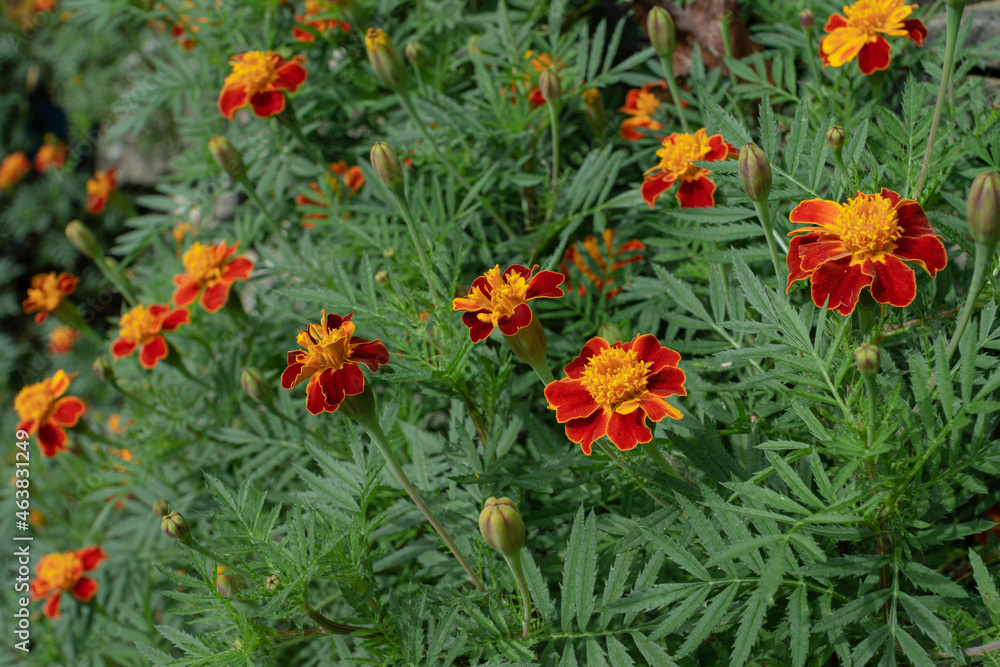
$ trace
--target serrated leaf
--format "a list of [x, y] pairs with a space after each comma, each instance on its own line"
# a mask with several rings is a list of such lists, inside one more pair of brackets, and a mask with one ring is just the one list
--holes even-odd
[[715, 597], [684, 642], [674, 655], [677, 659], [683, 657], [694, 651], [712, 632], [718, 625], [722, 618], [728, 611], [734, 600], [739, 589], [739, 583], [732, 583], [726, 589]]

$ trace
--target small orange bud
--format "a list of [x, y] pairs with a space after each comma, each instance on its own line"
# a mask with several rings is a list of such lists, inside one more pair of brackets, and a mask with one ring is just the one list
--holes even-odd
[[513, 501], [506, 497], [498, 499], [492, 496], [486, 502], [479, 518], [479, 527], [481, 533], [488, 544], [505, 556], [510, 557], [517, 555], [525, 543], [526, 533], [523, 521]]
[[846, 135], [843, 127], [834, 125], [829, 128], [826, 134], [826, 140], [828, 145], [833, 151], [837, 152], [841, 151], [845, 141]]
[[646, 25], [648, 36], [658, 56], [664, 59], [672, 58], [676, 39], [674, 22], [670, 14], [663, 7], [655, 6], [648, 12]]
[[970, 189], [967, 205], [967, 220], [971, 235], [978, 244], [991, 246], [1000, 240], [1000, 197], [1000, 175], [994, 171], [987, 171], [978, 175], [974, 180]]
[[220, 168], [231, 177], [235, 179], [242, 177], [245, 172], [245, 167], [242, 156], [238, 149], [224, 136], [216, 136], [209, 140], [208, 145], [209, 150], [213, 158]]
[[370, 154], [370, 161], [377, 176], [384, 186], [393, 193], [399, 195], [403, 195], [404, 185], [402, 167], [397, 154], [392, 147], [383, 142], [377, 142], [372, 148]]
[[879, 360], [880, 356], [880, 352], [877, 346], [867, 343], [862, 343], [854, 352], [854, 359], [858, 372], [863, 376], [870, 376], [878, 373], [880, 365]]
[[585, 89], [582, 93], [584, 117], [588, 127], [597, 139], [603, 139], [606, 131], [606, 112], [603, 103], [600, 91], [594, 87], [590, 89]]
[[767, 158], [763, 151], [754, 143], [749, 143], [742, 146], [739, 152], [738, 163], [738, 173], [742, 187], [753, 202], [766, 202], [771, 191], [772, 179], [771, 167]]
[[403, 89], [407, 76], [405, 67], [399, 55], [387, 34], [383, 30], [376, 28], [368, 28], [365, 38], [365, 45], [370, 64], [380, 82], [390, 90], [399, 91]]

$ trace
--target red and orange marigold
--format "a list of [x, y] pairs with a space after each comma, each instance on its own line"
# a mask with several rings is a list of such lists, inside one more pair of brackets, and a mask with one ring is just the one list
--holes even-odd
[[334, 314], [328, 315], [322, 310], [320, 324], [309, 324], [306, 330], [300, 330], [296, 341], [305, 350], [294, 350], [287, 353], [287, 367], [281, 377], [282, 388], [291, 389], [308, 377], [307, 394], [307, 408], [311, 414], [317, 415], [322, 412], [335, 412], [346, 397], [361, 394], [365, 388], [365, 377], [358, 364], [364, 364], [373, 372], [389, 361], [388, 349], [377, 339], [371, 340], [354, 336], [355, 325], [351, 320], [353, 312], [344, 317]]
[[678, 353], [665, 347], [652, 334], [636, 335], [632, 341], [610, 345], [603, 338], [595, 337], [589, 340], [575, 359], [564, 367], [567, 378], [547, 384], [545, 396], [559, 423], [564, 424], [567, 436], [571, 441], [579, 444], [586, 455], [591, 455], [593, 442], [605, 435], [620, 450], [625, 451], [652, 440], [652, 433], [646, 422], [647, 418], [656, 423], [666, 417], [681, 419], [682, 413], [663, 399], [670, 396], [686, 396], [684, 372], [676, 366], [681, 357]]
[[234, 119], [237, 110], [249, 105], [258, 117], [267, 118], [283, 111], [286, 105], [285, 92], [295, 93], [308, 76], [301, 64], [305, 59], [301, 56], [294, 56], [289, 62], [275, 52], [256, 50], [233, 56], [230, 62], [233, 71], [226, 78], [218, 100], [218, 108], [221, 114], [230, 120]]
[[62, 592], [67, 591], [80, 602], [89, 602], [98, 591], [97, 581], [82, 575], [97, 568], [108, 556], [100, 546], [96, 545], [84, 549], [44, 555], [36, 565], [36, 577], [29, 583], [33, 600], [48, 598], [44, 606], [44, 615], [52, 620], [60, 618], [59, 604]]
[[680, 181], [676, 195], [681, 208], [714, 207], [715, 183], [707, 177], [712, 171], [693, 165], [698, 161], [720, 161], [733, 158], [738, 154], [735, 148], [724, 140], [720, 133], [708, 137], [704, 127], [693, 133], [674, 133], [662, 140], [662, 147], [655, 153], [660, 159], [660, 163], [646, 171], [641, 190], [643, 200], [653, 209], [659, 196]]
[[618, 109], [629, 116], [620, 123], [620, 136], [627, 141], [633, 141], [641, 139], [646, 135], [637, 130], [643, 128], [653, 131], [662, 129], [662, 124], [652, 118], [662, 105], [658, 93], [652, 89], [657, 87], [666, 90], [666, 81], [646, 83], [641, 89], [632, 89], [627, 92], [625, 105]]
[[204, 245], [196, 241], [184, 254], [182, 260], [186, 273], [174, 275], [173, 282], [177, 287], [172, 298], [177, 306], [188, 306], [201, 295], [200, 303], [207, 313], [215, 313], [228, 302], [230, 289], [236, 280], [248, 280], [255, 264], [244, 256], [234, 257], [239, 245], [227, 246], [225, 239], [215, 245]]
[[545, 270], [532, 275], [538, 266], [529, 269], [521, 265], [511, 265], [501, 274], [498, 264], [494, 267], [475, 280], [468, 294], [453, 300], [453, 311], [464, 311], [463, 322], [469, 329], [470, 339], [474, 342], [483, 341], [496, 326], [506, 336], [513, 336], [521, 329], [531, 324], [533, 317], [532, 311], [527, 301], [538, 298], [558, 298], [563, 296], [563, 290], [559, 287], [566, 277], [557, 272]]
[[48, 354], [52, 356], [58, 356], [68, 354], [72, 349], [75, 343], [81, 336], [79, 331], [69, 326], [61, 325], [53, 328], [49, 333]]
[[314, 18], [321, 15], [327, 15], [336, 10], [337, 4], [334, 0], [306, 0], [304, 14], [295, 16], [297, 24], [293, 29], [292, 34], [293, 38], [300, 42], [309, 43], [315, 41], [315, 35], [304, 28], [311, 28], [321, 35], [331, 30], [339, 29], [344, 33], [348, 33], [351, 27], [349, 23], [335, 18]]
[[43, 174], [52, 169], [58, 169], [65, 165], [67, 159], [68, 147], [65, 143], [59, 141], [52, 135], [46, 135], [46, 141], [39, 149], [36, 153], [34, 159], [34, 164], [36, 171]]
[[185, 308], [172, 309], [168, 304], [153, 304], [147, 307], [140, 304], [123, 315], [119, 323], [120, 335], [112, 344], [110, 349], [115, 361], [132, 354], [136, 348], [140, 348], [139, 361], [141, 366], [148, 369], [153, 369], [159, 361], [168, 357], [169, 351], [165, 338], [160, 334], [164, 332], [171, 332], [183, 325], [190, 323], [190, 312]]
[[[601, 253], [597, 239], [594, 235], [588, 235], [581, 243], [568, 246], [560, 263], [560, 270], [569, 277], [569, 263], [576, 267], [594, 286], [599, 292], [613, 281], [613, 274], [624, 266], [642, 260], [644, 255], [636, 254], [623, 258], [627, 253], [636, 253], [647, 248], [639, 239], [630, 239], [615, 250], [614, 245], [615, 229], [607, 228], [601, 233], [605, 254]], [[582, 297], [586, 292], [587, 288], [583, 281], [579, 281], [575, 289]], [[614, 287], [605, 294], [605, 299], [610, 299], [621, 291], [621, 287]], [[585, 260], [579, 248], [581, 245], [596, 267], [597, 271]], [[565, 286], [569, 291], [575, 291], [568, 277]]]
[[[348, 168], [345, 161], [330, 163], [326, 176], [327, 182], [339, 202], [343, 202], [344, 196], [341, 181], [347, 189], [347, 196], [351, 197], [361, 189], [365, 182], [365, 177], [358, 164]], [[318, 184], [313, 180], [308, 187], [317, 194], [315, 198], [302, 194], [296, 195], [295, 204], [302, 206], [329, 207]], [[308, 213], [303, 216], [302, 226], [308, 229], [317, 226], [311, 221], [326, 219], [325, 215], [321, 213]]]
[[928, 33], [927, 29], [920, 19], [906, 19], [918, 5], [905, 5], [903, 0], [860, 0], [842, 8], [845, 15], [832, 14], [824, 28], [827, 33], [820, 42], [819, 55], [824, 65], [839, 67], [856, 58], [859, 69], [868, 76], [878, 70], [885, 70], [889, 67], [891, 46], [883, 35], [906, 37], [921, 47]]
[[844, 205], [831, 201], [813, 199], [800, 203], [789, 215], [790, 222], [809, 225], [792, 231], [787, 260], [789, 272], [787, 290], [798, 280], [810, 279], [812, 299], [817, 308], [826, 305], [846, 316], [853, 312], [862, 289], [869, 287], [876, 302], [902, 307], [909, 305], [916, 296], [916, 273], [907, 263], [919, 266], [932, 277], [947, 264], [947, 256], [943, 244], [930, 225], [922, 208], [915, 200], [901, 198], [896, 192], [883, 188], [879, 194], [864, 194], [859, 192]]
[[37, 274], [32, 277], [31, 284], [27, 292], [27, 297], [22, 304], [25, 314], [36, 312], [35, 321], [38, 325], [44, 323], [48, 316], [60, 306], [67, 295], [73, 293], [78, 282], [79, 278], [65, 272], [58, 274], [54, 271], [46, 274]]
[[23, 151], [18, 151], [5, 156], [0, 163], [0, 190], [6, 190], [19, 182], [31, 169], [31, 163]]
[[83, 401], [73, 396], [64, 396], [73, 377], [60, 369], [53, 376], [42, 381], [23, 387], [15, 398], [14, 407], [20, 421], [17, 428], [37, 437], [40, 450], [44, 457], [50, 458], [67, 449], [66, 445], [67, 437], [64, 429], [76, 426], [80, 418], [86, 411], [87, 407]]
[[86, 186], [87, 198], [85, 204], [85, 209], [92, 214], [98, 214], [104, 211], [111, 194], [117, 184], [115, 168], [111, 168], [107, 172], [99, 171], [95, 173], [94, 177], [87, 181]]

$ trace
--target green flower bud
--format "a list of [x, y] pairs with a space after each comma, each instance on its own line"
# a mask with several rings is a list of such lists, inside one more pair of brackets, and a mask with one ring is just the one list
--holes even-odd
[[184, 517], [179, 512], [173, 511], [165, 515], [161, 521], [161, 531], [170, 538], [177, 541], [184, 542], [190, 538], [191, 531]]
[[862, 343], [854, 352], [854, 358], [857, 369], [860, 374], [864, 376], [870, 376], [878, 373], [880, 366], [879, 360], [880, 354], [878, 346], [867, 343]]
[[245, 174], [245, 167], [241, 153], [235, 147], [225, 136], [216, 136], [209, 140], [208, 145], [209, 151], [215, 161], [222, 170], [234, 179], [239, 179]]
[[978, 175], [974, 180], [970, 189], [967, 205], [967, 219], [971, 235], [978, 244], [991, 246], [1000, 240], [1000, 197], [1000, 175], [994, 171], [987, 171]]
[[280, 577], [274, 574], [267, 577], [265, 581], [264, 586], [265, 590], [270, 593], [276, 593], [280, 586]]
[[237, 593], [242, 589], [242, 582], [237, 575], [228, 575], [223, 573], [227, 568], [219, 565], [216, 569], [216, 591], [220, 597], [228, 598]]
[[384, 186], [393, 193], [399, 195], [403, 195], [404, 185], [402, 166], [398, 156], [392, 147], [383, 142], [377, 142], [370, 151], [370, 159], [372, 166], [377, 176]]
[[477, 34], [471, 34], [467, 41], [467, 50], [470, 56], [482, 55], [485, 52], [477, 45], [481, 39], [481, 36]]
[[533, 313], [531, 322], [512, 335], [504, 337], [513, 353], [521, 360], [534, 368], [535, 366], [546, 363], [547, 341], [544, 331], [537, 317]]
[[506, 497], [498, 499], [492, 496], [486, 502], [479, 518], [479, 525], [480, 531], [487, 543], [502, 554], [508, 557], [512, 557], [519, 553], [525, 542], [526, 533], [524, 524], [513, 501]]
[[560, 78], [556, 72], [550, 69], [544, 69], [539, 76], [539, 89], [544, 100], [549, 103], [555, 103], [559, 101], [561, 94], [561, 82]]
[[91, 232], [83, 223], [78, 220], [74, 220], [67, 224], [65, 231], [66, 236], [72, 246], [82, 254], [91, 259], [100, 258], [104, 256], [103, 251], [96, 239]]
[[98, 357], [93, 363], [92, 367], [95, 374], [101, 379], [111, 384], [115, 384], [115, 374], [110, 361], [105, 357]]
[[384, 287], [389, 285], [390, 279], [388, 272], [384, 270], [380, 270], [375, 273], [374, 277], [374, 281], [379, 285]]
[[365, 38], [365, 45], [370, 64], [380, 82], [391, 90], [400, 92], [404, 87], [408, 76], [403, 62], [387, 34], [383, 30], [376, 28], [368, 28]]
[[260, 370], [252, 367], [243, 370], [240, 377], [241, 386], [245, 394], [257, 403], [263, 404], [267, 404], [271, 401], [273, 392], [272, 388], [265, 380]]
[[166, 500], [162, 499], [158, 499], [153, 503], [152, 510], [156, 515], [161, 517], [161, 519], [169, 514], [169, 506]]
[[612, 345], [623, 340], [623, 335], [621, 329], [611, 322], [606, 322], [599, 327], [598, 336], [607, 342]]
[[771, 191], [772, 179], [771, 167], [767, 158], [763, 151], [754, 143], [748, 143], [740, 148], [738, 162], [738, 173], [742, 187], [753, 202], [766, 202]]
[[808, 33], [812, 31], [814, 27], [814, 15], [811, 9], [806, 8], [799, 12], [798, 19], [802, 30]]
[[834, 125], [829, 128], [826, 134], [826, 140], [828, 145], [833, 151], [837, 152], [841, 151], [845, 142], [846, 135], [843, 127]]
[[599, 90], [595, 88], [585, 89], [582, 93], [584, 118], [588, 127], [597, 139], [603, 139], [606, 131], [606, 114], [601, 95]]
[[420, 42], [416, 41], [410, 41], [405, 45], [404, 52], [407, 58], [412, 65], [416, 66], [423, 62], [426, 56], [425, 50]]
[[663, 7], [655, 6], [648, 12], [646, 25], [648, 36], [658, 56], [666, 60], [672, 58], [675, 46], [676, 39], [674, 22], [671, 16]]

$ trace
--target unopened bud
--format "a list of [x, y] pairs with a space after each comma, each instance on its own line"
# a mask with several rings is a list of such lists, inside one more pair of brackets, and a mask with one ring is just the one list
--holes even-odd
[[91, 232], [83, 223], [78, 220], [74, 220], [67, 224], [65, 231], [66, 236], [72, 246], [82, 254], [91, 259], [98, 259], [104, 256], [104, 253], [96, 239]]
[[105, 357], [98, 357], [93, 363], [92, 367], [94, 372], [100, 379], [113, 384], [115, 383], [115, 374], [110, 361]]
[[394, 149], [384, 142], [377, 142], [372, 148], [370, 154], [370, 160], [373, 168], [378, 178], [386, 188], [395, 194], [403, 195], [404, 182], [401, 163]]
[[481, 55], [485, 52], [480, 48], [478, 44], [481, 38], [481, 36], [477, 34], [471, 34], [467, 41], [467, 50], [470, 56], [476, 56]]
[[840, 152], [844, 144], [846, 135], [843, 127], [834, 125], [829, 128], [826, 134], [826, 140], [828, 145], [834, 152]]
[[265, 590], [270, 593], [275, 593], [279, 589], [280, 585], [280, 577], [274, 574], [267, 577], [265, 581], [264, 586]]
[[814, 14], [811, 9], [806, 8], [800, 11], [798, 18], [802, 30], [806, 32], [811, 32], [814, 27]]
[[612, 345], [623, 340], [623, 335], [619, 327], [610, 322], [606, 322], [598, 328], [598, 336], [603, 339], [608, 343]]
[[376, 28], [368, 28], [365, 39], [365, 45], [370, 64], [380, 82], [390, 90], [399, 91], [404, 87], [406, 80], [406, 70], [403, 62], [387, 34], [383, 30]]
[[584, 117], [587, 125], [591, 132], [599, 139], [604, 138], [606, 130], [606, 114], [601, 95], [599, 90], [595, 88], [585, 89], [582, 93]]
[[245, 171], [245, 167], [242, 156], [238, 149], [224, 136], [216, 136], [209, 140], [208, 145], [209, 150], [214, 160], [222, 170], [234, 179], [238, 179], [244, 175]]
[[374, 278], [376, 283], [381, 286], [387, 286], [390, 280], [388, 272], [384, 270], [380, 270], [375, 273]]
[[878, 373], [880, 365], [879, 360], [880, 352], [877, 346], [867, 343], [862, 343], [854, 352], [854, 359], [858, 372], [863, 376], [870, 376]]
[[184, 517], [179, 512], [173, 511], [165, 515], [161, 521], [161, 529], [163, 533], [173, 540], [184, 542], [190, 537], [191, 531]]
[[220, 597], [228, 598], [242, 589], [242, 583], [237, 575], [228, 575], [223, 573], [227, 568], [219, 565], [216, 569], [216, 591]]
[[541, 72], [539, 79], [539, 89], [544, 100], [549, 103], [557, 103], [561, 95], [561, 81], [557, 73], [550, 69], [546, 69]]
[[1000, 240], [1000, 186], [1000, 175], [994, 171], [988, 171], [980, 174], [975, 178], [970, 189], [967, 205], [967, 219], [972, 237], [979, 244], [991, 246]]
[[648, 12], [646, 25], [648, 36], [658, 56], [664, 59], [672, 58], [676, 41], [674, 21], [669, 13], [663, 7], [655, 6]]
[[425, 50], [420, 42], [416, 41], [409, 41], [405, 47], [404, 52], [409, 62], [415, 66], [423, 62], [426, 56]]
[[266, 404], [271, 401], [273, 392], [271, 387], [265, 380], [260, 370], [252, 367], [243, 370], [240, 377], [241, 386], [245, 394], [257, 403]]
[[512, 500], [506, 497], [498, 499], [492, 496], [486, 502], [479, 518], [479, 527], [481, 533], [488, 544], [505, 556], [512, 557], [516, 555], [524, 545], [526, 535], [525, 526], [517, 509]]
[[739, 152], [738, 165], [739, 179], [744, 190], [751, 200], [755, 202], [766, 202], [771, 191], [772, 179], [771, 167], [767, 158], [763, 151], [754, 143], [749, 143], [742, 146]]
[[161, 519], [169, 514], [169, 506], [167, 501], [163, 499], [158, 499], [153, 503], [152, 510], [156, 515], [161, 517]]
[[504, 335], [505, 340], [512, 351], [518, 358], [533, 368], [546, 364], [547, 346], [547, 339], [543, 329], [537, 317], [533, 315], [528, 325], [519, 329], [512, 335]]

